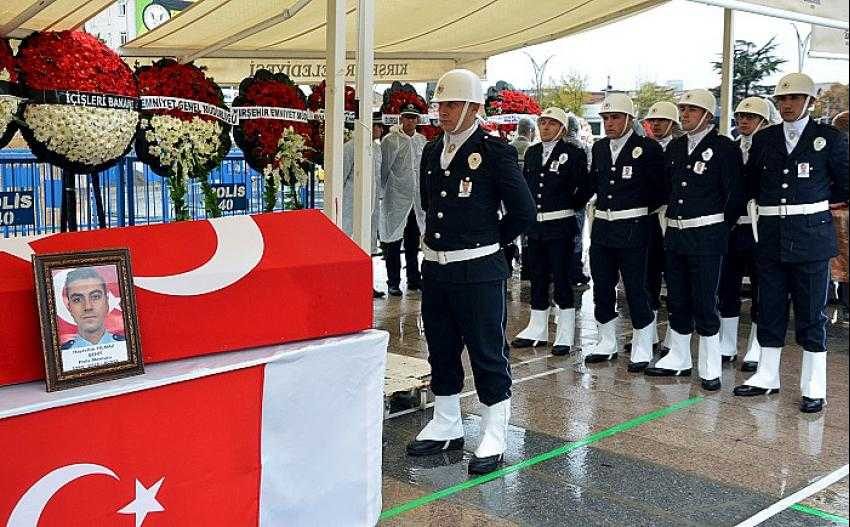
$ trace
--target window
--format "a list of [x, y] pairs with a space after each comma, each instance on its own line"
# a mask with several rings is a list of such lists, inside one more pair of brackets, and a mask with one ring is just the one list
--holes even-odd
[[119, 37], [120, 45], [122, 45], [126, 44], [128, 40], [128, 36], [127, 32], [120, 32]]
[[127, 7], [126, 0], [120, 0], [117, 4], [118, 16], [121, 17], [126, 17], [127, 13]]

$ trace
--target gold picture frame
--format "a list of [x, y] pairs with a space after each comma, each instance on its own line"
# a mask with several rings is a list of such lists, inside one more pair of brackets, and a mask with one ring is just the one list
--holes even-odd
[[32, 256], [34, 270], [47, 388], [48, 392], [83, 386], [145, 373], [140, 345], [134, 288], [128, 248], [115, 249], [69, 253], [41, 254]]

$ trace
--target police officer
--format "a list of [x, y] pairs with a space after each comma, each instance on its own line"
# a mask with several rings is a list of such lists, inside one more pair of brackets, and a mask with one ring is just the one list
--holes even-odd
[[669, 353], [645, 371], [648, 375], [657, 376], [689, 375], [692, 368], [690, 340], [694, 327], [699, 335], [699, 372], [704, 390], [713, 391], [720, 390], [722, 365], [719, 334], [720, 323], [717, 305], [717, 292], [723, 256], [727, 252], [729, 228], [736, 223], [745, 208], [745, 194], [743, 186], [741, 153], [732, 140], [719, 134], [712, 123], [716, 105], [715, 97], [706, 89], [687, 91], [679, 102], [682, 125], [686, 135], [672, 141], [666, 152], [667, 201], [666, 214], [660, 214], [666, 223], [665, 244], [665, 267], [670, 313], [671, 348]]
[[[649, 246], [647, 268], [647, 286], [651, 307], [653, 311], [653, 327], [652, 331], [654, 348], [661, 341], [657, 328], [657, 318], [661, 305], [661, 293], [664, 264], [664, 257], [663, 234], [656, 210], [653, 210], [651, 217], [649, 239]], [[665, 150], [674, 137], [673, 132], [680, 127], [678, 109], [674, 103], [662, 101], [654, 104], [648, 111], [645, 120], [650, 124], [652, 138]], [[668, 330], [663, 341], [662, 347], [669, 350], [669, 338], [670, 334]], [[631, 353], [631, 344], [626, 344], [626, 352]], [[662, 177], [661, 184], [665, 182]]]
[[813, 82], [806, 74], [793, 73], [781, 78], [774, 95], [783, 123], [760, 132], [753, 140], [747, 165], [747, 178], [758, 206], [756, 255], [759, 281], [759, 311], [758, 340], [762, 347], [757, 373], [733, 391], [738, 396], [753, 396], [777, 392], [780, 388], [780, 357], [788, 322], [788, 299], [790, 295], [794, 312], [797, 342], [803, 349], [800, 411], [813, 414], [822, 410], [826, 397], [826, 323], [825, 308], [829, 278], [829, 259], [837, 253], [836, 238], [829, 203], [847, 203], [848, 191], [848, 146], [845, 138], [833, 126], [816, 123], [808, 113], [818, 94]]
[[[584, 274], [583, 249], [584, 231], [586, 216], [586, 210], [583, 208], [576, 210], [577, 231], [576, 233], [574, 250], [571, 261], [570, 270], [570, 277], [571, 283], [575, 286], [585, 286], [591, 279]], [[567, 142], [572, 144], [581, 149], [585, 152], [588, 162], [588, 169], [590, 168], [592, 158], [590, 146], [580, 138], [581, 123], [575, 115], [569, 113], [568, 118], [567, 132], [565, 138]]]
[[595, 316], [600, 338], [599, 342], [585, 357], [585, 362], [591, 363], [602, 362], [616, 358], [618, 350], [617, 339], [618, 316], [616, 309], [616, 287], [622, 275], [633, 329], [630, 372], [642, 372], [651, 362], [654, 331], [652, 312], [646, 286], [649, 243], [653, 220], [657, 226], [657, 220], [650, 213], [663, 204], [662, 188], [664, 172], [663, 150], [655, 141], [634, 133], [632, 126], [636, 115], [633, 102], [626, 94], [611, 94], [603, 102], [601, 111], [606, 137], [593, 145], [591, 176], [592, 191], [597, 195], [591, 230], [590, 254], [595, 304]]
[[[439, 103], [440, 124], [445, 133], [440, 139], [428, 144], [423, 154], [421, 194], [426, 216], [424, 242], [422, 314], [432, 373], [431, 386], [435, 396], [434, 417], [407, 447], [408, 455], [421, 456], [461, 449], [464, 441], [459, 398], [464, 382], [461, 354], [465, 345], [468, 351], [478, 398], [485, 406], [481, 422], [482, 438], [467, 468], [473, 474], [490, 472], [502, 464], [510, 413], [511, 377], [505, 339], [506, 283], [509, 273], [501, 247], [525, 231], [535, 219], [534, 201], [519, 168], [515, 149], [486, 134], [476, 123], [476, 115], [485, 101], [480, 80], [471, 71], [459, 69], [448, 72], [438, 81], [432, 101]], [[498, 215], [503, 202], [505, 214]]]
[[381, 184], [382, 196], [380, 235], [385, 255], [388, 279], [388, 293], [393, 296], [401, 296], [400, 283], [401, 259], [400, 253], [403, 241], [405, 253], [407, 285], [408, 290], [419, 290], [421, 285], [418, 256], [420, 234], [424, 227], [424, 213], [421, 207], [419, 188], [419, 168], [423, 149], [427, 139], [415, 130], [420, 118], [420, 111], [414, 103], [409, 103], [401, 108], [400, 125], [394, 128], [382, 141]]
[[569, 274], [577, 229], [576, 210], [584, 207], [588, 197], [588, 174], [587, 159], [583, 150], [564, 140], [569, 117], [562, 108], [550, 107], [543, 112], [538, 120], [541, 142], [531, 146], [526, 152], [524, 170], [525, 179], [535, 198], [537, 213], [535, 224], [527, 234], [527, 249], [525, 255], [529, 260], [531, 288], [531, 311], [529, 324], [511, 343], [516, 349], [547, 344], [549, 339], [550, 286], [554, 280], [554, 300], [558, 308], [557, 331], [552, 350], [553, 355], [568, 355], [574, 345], [575, 327], [575, 301]]
[[[752, 294], [752, 303], [750, 312], [751, 326], [746, 353], [742, 365], [742, 371], [755, 372], [760, 352], [757, 339], [758, 283], [755, 265], [755, 242], [751, 216], [747, 214], [741, 216], [731, 231], [728, 253], [724, 259], [719, 290], [719, 309], [721, 318], [720, 341], [723, 362], [734, 363], [737, 359], [738, 328], [741, 311], [741, 292], [743, 277], [746, 273], [750, 278]], [[756, 133], [770, 125], [770, 104], [763, 97], [748, 97], [741, 101], [734, 112], [737, 128], [740, 134], [737, 140], [745, 163], [747, 162], [753, 139]]]

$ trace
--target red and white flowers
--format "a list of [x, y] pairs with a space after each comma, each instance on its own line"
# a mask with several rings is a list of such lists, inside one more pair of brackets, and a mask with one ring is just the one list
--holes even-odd
[[[207, 180], [210, 171], [218, 165], [230, 149], [229, 124], [218, 119], [213, 111], [203, 113], [203, 109], [220, 109], [224, 107], [223, 95], [220, 88], [199, 68], [192, 64], [182, 64], [170, 59], [163, 59], [150, 66], [141, 67], [136, 71], [142, 103], [142, 117], [136, 142], [136, 153], [142, 161], [151, 166], [155, 173], [168, 179], [177, 221], [190, 218], [185, 202], [188, 180], [192, 178], [200, 180], [207, 215], [214, 217], [220, 215], [218, 201]], [[174, 108], [146, 109], [146, 97], [174, 103]], [[199, 108], [198, 113], [186, 110], [195, 106]], [[195, 101], [209, 106], [193, 105]]]
[[13, 92], [13, 84], [16, 80], [15, 61], [11, 48], [7, 40], [0, 38], [0, 148], [3, 148], [12, 139], [17, 129], [15, 121], [20, 105], [20, 100]]
[[[23, 110], [24, 126], [21, 131], [33, 152], [39, 159], [78, 173], [96, 172], [109, 167], [129, 151], [137, 127], [139, 116], [135, 106], [138, 90], [135, 80], [130, 69], [120, 57], [93, 36], [77, 31], [34, 33], [22, 41], [16, 61], [21, 84], [28, 98]], [[86, 97], [67, 96], [81, 91]]]

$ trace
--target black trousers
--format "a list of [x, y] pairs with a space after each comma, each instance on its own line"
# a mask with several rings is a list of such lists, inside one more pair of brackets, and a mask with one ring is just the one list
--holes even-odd
[[586, 277], [584, 274], [582, 256], [583, 258], [583, 230], [586, 216], [585, 209], [580, 209], [576, 211], [577, 234], [574, 240], [574, 249], [571, 260], [570, 267], [570, 278], [571, 284], [577, 284], [584, 281]]
[[723, 257], [722, 255], [685, 255], [667, 251], [665, 255], [665, 274], [668, 291], [667, 300], [669, 311], [670, 327], [680, 334], [691, 334], [695, 328], [700, 336], [713, 336], [719, 332], [720, 322], [718, 307], [717, 294]]
[[616, 304], [616, 287], [622, 274], [632, 326], [641, 330], [653, 321], [653, 315], [646, 286], [647, 268], [647, 248], [631, 248], [625, 249], [604, 247], [598, 244], [591, 244], [590, 249], [591, 272], [593, 281], [594, 307], [594, 316], [599, 323], [604, 324], [617, 317]]
[[758, 323], [758, 274], [756, 269], [755, 256], [753, 250], [731, 250], [723, 261], [719, 290], [719, 311], [721, 317], [726, 318], [739, 317], [741, 313], [741, 294], [744, 275], [750, 276], [752, 292], [751, 320]]
[[647, 271], [647, 287], [649, 295], [650, 306], [653, 311], [658, 311], [662, 305], [660, 299], [665, 261], [665, 256], [663, 234], [656, 215], [652, 215], [650, 225]]
[[422, 293], [421, 309], [431, 368], [431, 387], [434, 394], [440, 396], [453, 395], [461, 392], [464, 384], [464, 372], [461, 355], [465, 345], [469, 354], [476, 389], [480, 402], [489, 406], [510, 398], [512, 380], [505, 334], [506, 322], [506, 284], [503, 280], [478, 283], [450, 283], [426, 279]]
[[796, 341], [806, 352], [826, 352], [826, 330], [827, 318], [825, 311], [830, 278], [829, 269], [829, 260], [798, 263], [785, 263], [758, 255], [757, 262], [759, 281], [759, 313], [758, 340], [762, 347], [784, 347], [789, 318], [788, 301], [789, 295], [794, 311]]
[[415, 211], [411, 210], [404, 230], [402, 239], [395, 242], [383, 243], [383, 250], [385, 257], [388, 277], [387, 284], [391, 287], [399, 287], [401, 272], [401, 258], [400, 254], [402, 245], [404, 246], [406, 267], [406, 274], [408, 286], [412, 285], [417, 286], [421, 285], [421, 276], [419, 266], [418, 255], [421, 235], [416, 218]]
[[536, 310], [547, 310], [550, 306], [550, 286], [554, 280], [554, 299], [556, 304], [563, 309], [575, 308], [574, 296], [570, 281], [570, 267], [573, 256], [574, 238], [560, 238], [558, 239], [542, 240], [528, 239], [527, 254], [529, 259], [531, 288], [531, 309]]

